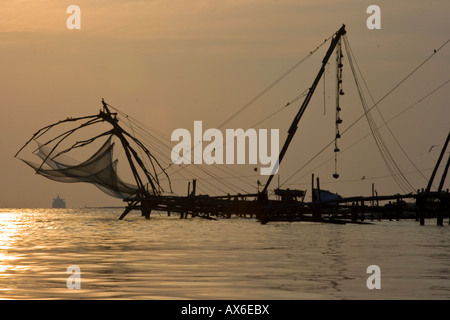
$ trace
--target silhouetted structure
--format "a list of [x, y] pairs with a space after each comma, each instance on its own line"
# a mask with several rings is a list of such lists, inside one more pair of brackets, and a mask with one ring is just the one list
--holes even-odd
[[[269, 199], [268, 191], [274, 174], [270, 175], [262, 190], [256, 193], [216, 196], [200, 195], [196, 193], [196, 178], [192, 182], [192, 193], [189, 186], [187, 196], [165, 195], [162, 181], [160, 176], [164, 176], [165, 185], [171, 191], [171, 179], [157, 159], [141, 141], [122, 127], [116, 113], [110, 110], [111, 106], [102, 99], [102, 108], [98, 114], [75, 118], [68, 118], [43, 128], [34, 134], [17, 153], [16, 156], [31, 142], [64, 125], [75, 124], [75, 128], [67, 129], [43, 143], [39, 144], [36, 150], [41, 162], [37, 164], [26, 160], [22, 160], [38, 173], [50, 179], [62, 182], [87, 182], [93, 184], [111, 196], [123, 199], [128, 204], [119, 219], [123, 219], [131, 210], [139, 210], [145, 218], [150, 218], [152, 210], [179, 214], [180, 218], [199, 217], [210, 219], [221, 217], [229, 218], [233, 215], [256, 217], [264, 224], [270, 221], [311, 221], [335, 223], [363, 223], [368, 212], [373, 217], [378, 211], [380, 220], [383, 214], [398, 219], [402, 216], [401, 200], [411, 198], [417, 199], [417, 209], [422, 223], [426, 211], [437, 201], [439, 210], [448, 210], [448, 192], [431, 192], [430, 187], [435, 175], [434, 171], [426, 190], [417, 194], [363, 197], [342, 197], [320, 188], [319, 179], [317, 179], [317, 188], [314, 187], [314, 175], [312, 179], [312, 202], [304, 202], [306, 191], [275, 188], [275, 195], [279, 196], [278, 200]], [[334, 35], [317, 74], [288, 130], [288, 134], [279, 154], [278, 163], [281, 164], [296, 132], [300, 121], [314, 93], [332, 53], [337, 49], [337, 94], [335, 132], [335, 169], [334, 178], [338, 179], [337, 167], [338, 141], [341, 137], [338, 126], [341, 124], [339, 96], [345, 95], [342, 89], [342, 60], [341, 39], [346, 33], [344, 24]], [[118, 141], [125, 155], [134, 179], [133, 184], [123, 181], [119, 176], [117, 170], [118, 160], [113, 158], [114, 139]], [[76, 162], [64, 157], [66, 153], [88, 145], [106, 136], [106, 141], [90, 158], [82, 162]], [[69, 137], [82, 130], [100, 124], [108, 124], [108, 129], [90, 138], [78, 141], [68, 146], [62, 147]], [[379, 201], [396, 201], [383, 208], [378, 205]], [[440, 185], [441, 189], [445, 178], [443, 176]], [[436, 168], [442, 158], [443, 149]], [[444, 176], [448, 169], [448, 164]]]

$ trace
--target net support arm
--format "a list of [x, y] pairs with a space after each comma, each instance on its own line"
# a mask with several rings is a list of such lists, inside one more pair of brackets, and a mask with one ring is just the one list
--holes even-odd
[[[324, 58], [323, 58], [321, 67], [306, 96], [288, 131], [288, 135], [284, 144], [280, 152], [278, 160], [278, 164], [280, 165], [289, 146], [297, 130], [299, 122], [309, 103], [320, 80], [324, 72], [326, 64], [327, 64], [329, 59], [341, 37], [346, 34], [345, 25], [343, 25], [336, 33]], [[274, 174], [271, 174], [268, 179], [261, 193], [266, 194], [271, 181], [272, 181]]]

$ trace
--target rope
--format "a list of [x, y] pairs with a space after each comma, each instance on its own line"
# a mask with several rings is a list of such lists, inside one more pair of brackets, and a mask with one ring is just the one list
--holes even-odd
[[344, 43], [346, 47], [350, 51], [356, 66], [360, 74], [364, 84], [369, 94], [372, 101], [375, 105], [378, 112], [383, 121], [384, 124], [387, 128], [396, 143], [402, 152], [415, 169], [418, 170], [418, 171], [427, 182], [427, 178], [423, 175], [407, 153], [406, 152], [403, 147], [393, 133], [390, 127], [387, 123], [378, 106], [378, 105], [373, 97], [371, 92], [368, 87], [364, 77], [363, 76], [352, 50], [349, 43], [348, 42], [347, 38], [344, 38]]
[[[399, 87], [418, 70], [438, 52], [447, 45], [450, 39], [444, 43], [429, 56], [401, 80], [389, 91], [381, 98], [375, 103], [378, 104], [382, 101], [387, 97]], [[334, 143], [334, 140], [328, 143], [328, 144], [296, 171], [281, 184], [281, 186], [285, 185], [288, 182], [316, 158], [330, 146]], [[352, 123], [342, 132], [341, 131], [341, 136], [349, 130], [365, 116], [365, 112]], [[445, 83], [421, 99], [423, 100], [429, 96], [443, 86], [447, 83]], [[367, 110], [368, 112], [377, 106], [373, 105], [372, 107]]]
[[[117, 108], [117, 107], [109, 106], [116, 111], [121, 115], [127, 118], [130, 127], [132, 126], [131, 123], [134, 123], [134, 127], [138, 129], [142, 135], [141, 139], [147, 143], [154, 146], [152, 138], [155, 140], [166, 148], [171, 151], [172, 149], [169, 144], [173, 142], [170, 140], [161, 133], [155, 130], [148, 127], [144, 124], [138, 120], [126, 114]], [[229, 183], [231, 182], [226, 183], [221, 179], [216, 177], [206, 169], [198, 166], [193, 167], [199, 170], [222, 185], [229, 189], [233, 190], [236, 194], [238, 189], [241, 192], [247, 193], [247, 191], [241, 188], [235, 184]], [[181, 166], [169, 175], [179, 174], [187, 180], [191, 180], [181, 174], [180, 171], [183, 170], [192, 171], [187, 169], [186, 170], [187, 166]], [[151, 134], [145, 128], [149, 129], [155, 132], [165, 140], [169, 142], [167, 144], [162, 141]], [[207, 182], [210, 186], [218, 190], [223, 193], [227, 193], [223, 188], [219, 188], [217, 185]], [[247, 183], [250, 187], [255, 187], [246, 181], [241, 179], [239, 172], [238, 175], [232, 177], [238, 179], [242, 182]], [[172, 163], [168, 163], [165, 170], [171, 167]], [[215, 169], [223, 171], [226, 169], [217, 167]]]
[[273, 82], [259, 93], [252, 99], [242, 107], [236, 112], [224, 121], [218, 128], [219, 129], [229, 122], [242, 112], [249, 107], [274, 87], [281, 81], [285, 78], [316, 52], [329, 40], [336, 34], [334, 33], [327, 38], [318, 46], [314, 50], [310, 51], [308, 55], [299, 61]]
[[[371, 177], [358, 178], [343, 180], [335, 181], [337, 180], [321, 181], [319, 182], [324, 185], [340, 183], [344, 183], [357, 182], [363, 180], [369, 180], [369, 181], [388, 178], [389, 178], [393, 177], [389, 174], [390, 175], [383, 175]], [[407, 175], [411, 174], [418, 173], [422, 171], [430, 171], [434, 169], [434, 167], [430, 167], [432, 168], [428, 168], [410, 171], [403, 173]], [[301, 186], [308, 185], [311, 183], [309, 182], [306, 182], [302, 183], [298, 183], [288, 184], [291, 186]], [[446, 165], [441, 165], [440, 168], [444, 167]]]
[[[435, 89], [428, 93], [413, 104], [408, 107], [407, 108], [396, 115], [386, 122], [388, 123], [394, 120], [408, 111], [412, 108], [420, 103], [430, 96], [435, 93], [449, 83], [450, 83], [450, 80], [447, 80], [447, 81], [440, 85]], [[330, 158], [308, 172], [301, 177], [295, 180], [293, 184], [307, 176], [330, 161], [335, 157]], [[372, 135], [369, 133], [364, 136], [355, 142], [353, 143], [348, 147], [341, 151], [341, 153], [343, 153], [362, 141], [363, 140]], [[384, 125], [383, 123], [383, 125], [379, 127], [379, 129], [383, 127]], [[301, 168], [303, 169], [306, 165]]]
[[358, 92], [366, 117], [377, 147], [384, 161], [386, 166], [396, 182], [399, 187], [405, 192], [410, 188], [413, 192], [415, 189], [403, 174], [389, 150], [380, 132], [376, 126], [375, 122], [372, 115], [368, 110], [368, 106], [366, 100], [364, 96], [360, 82], [354, 66], [352, 54], [348, 47], [344, 36], [344, 43], [346, 47], [348, 58]]

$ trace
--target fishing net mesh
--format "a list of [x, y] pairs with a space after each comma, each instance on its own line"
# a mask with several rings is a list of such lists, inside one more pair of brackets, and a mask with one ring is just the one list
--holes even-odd
[[51, 148], [38, 143], [38, 147], [36, 155], [42, 159], [42, 163], [38, 164], [27, 160], [20, 159], [32, 168], [39, 174], [49, 179], [61, 182], [73, 183], [74, 182], [87, 182], [93, 184], [110, 196], [123, 199], [126, 199], [138, 193], [138, 187], [125, 182], [120, 179], [117, 173], [117, 168], [118, 160], [113, 159], [114, 142], [113, 144], [110, 136], [103, 145], [89, 158], [83, 162], [78, 162], [66, 156], [62, 155], [55, 157], [51, 157]]

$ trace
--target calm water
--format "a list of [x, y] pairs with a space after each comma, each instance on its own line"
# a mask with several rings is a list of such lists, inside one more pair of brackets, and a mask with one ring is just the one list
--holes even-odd
[[[310, 299], [450, 299], [450, 228], [446, 218], [443, 227], [436, 227], [436, 220], [427, 220], [424, 227], [413, 220], [376, 222], [372, 225], [336, 225], [304, 222], [259, 224], [254, 220], [237, 219], [210, 221], [196, 218], [185, 220], [154, 214], [152, 220], [145, 220], [136, 212], [132, 212], [122, 221], [117, 221], [122, 210], [108, 209], [16, 209], [2, 209], [0, 213], [0, 298], [9, 299], [281, 299], [285, 300]], [[381, 289], [369, 290], [366, 285], [368, 265], [378, 265], [381, 270]], [[81, 269], [81, 289], [68, 290], [66, 282], [69, 276], [66, 268], [75, 264]]]

